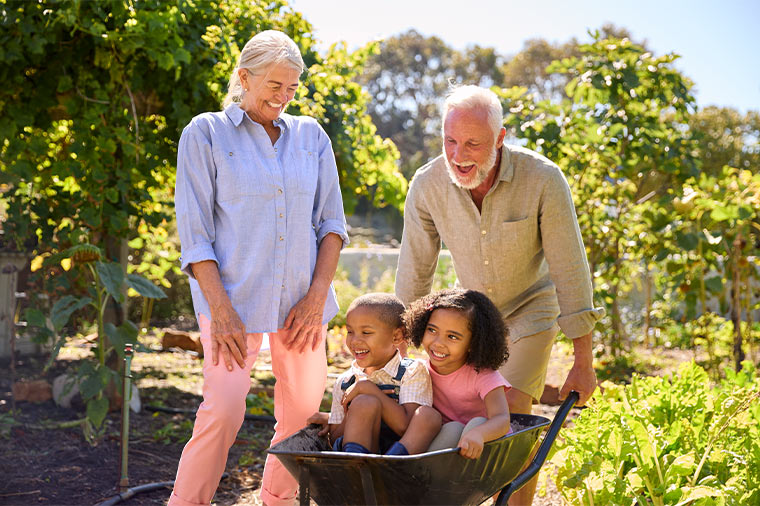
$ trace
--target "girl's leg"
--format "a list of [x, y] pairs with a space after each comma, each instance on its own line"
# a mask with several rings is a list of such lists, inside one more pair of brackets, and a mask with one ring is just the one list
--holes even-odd
[[415, 411], [403, 436], [399, 441], [411, 455], [426, 451], [433, 440], [439, 432], [441, 428], [441, 416], [439, 412], [430, 406], [420, 406]]
[[427, 451], [432, 451], [444, 449], [455, 448], [463, 432], [464, 426], [462, 423], [453, 421], [444, 424], [438, 434], [429, 446]]
[[242, 424], [245, 412], [245, 398], [250, 388], [250, 372], [255, 362], [262, 340], [262, 334], [247, 334], [248, 355], [243, 370], [235, 363], [232, 371], [227, 370], [221, 356], [218, 365], [214, 366], [211, 358], [210, 321], [202, 314], [199, 319], [204, 356], [203, 372], [204, 376], [203, 393], [203, 401], [197, 411], [192, 437], [185, 446], [179, 464], [174, 489], [169, 501], [169, 506], [184, 506], [209, 505], [217, 488], [225, 467], [229, 448], [231, 447]]
[[[325, 324], [322, 328], [321, 341], [314, 352], [310, 346], [302, 353], [284, 348], [284, 343], [289, 331], [281, 329], [276, 333], [269, 334], [273, 373], [276, 379], [274, 390], [275, 414], [275, 434], [271, 443], [273, 445], [305, 427], [310, 416], [319, 409], [324, 393], [327, 370], [326, 354], [324, 343], [327, 328]], [[276, 457], [268, 455], [266, 461], [262, 483], [261, 499], [268, 506], [277, 506], [294, 503], [298, 487], [297, 480], [293, 478]]]

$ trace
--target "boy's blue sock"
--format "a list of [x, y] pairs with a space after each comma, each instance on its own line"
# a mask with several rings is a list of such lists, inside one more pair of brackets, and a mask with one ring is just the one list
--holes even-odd
[[350, 453], [357, 453], [368, 454], [370, 453], [368, 449], [362, 445], [358, 443], [351, 442], [343, 444], [343, 451]]
[[407, 448], [401, 443], [398, 441], [393, 443], [393, 444], [384, 455], [409, 455]]
[[343, 436], [339, 436], [335, 441], [332, 448], [333, 451], [342, 451], [341, 448], [342, 448]]

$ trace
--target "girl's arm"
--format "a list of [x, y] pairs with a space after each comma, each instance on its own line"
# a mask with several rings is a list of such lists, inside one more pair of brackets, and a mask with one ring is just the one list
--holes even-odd
[[506, 434], [510, 431], [510, 416], [504, 388], [501, 386], [490, 391], [484, 398], [488, 420], [484, 423], [464, 433], [459, 440], [460, 454], [468, 458], [475, 459], [479, 457], [483, 450], [484, 443], [498, 438]]

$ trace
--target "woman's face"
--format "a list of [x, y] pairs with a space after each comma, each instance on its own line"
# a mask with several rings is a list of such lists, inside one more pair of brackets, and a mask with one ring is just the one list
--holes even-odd
[[276, 64], [269, 67], [265, 73], [254, 75], [245, 69], [240, 69], [239, 74], [242, 86], [245, 91], [240, 107], [255, 121], [262, 124], [269, 123], [277, 119], [293, 98], [299, 85], [300, 72], [291, 66], [283, 64]]

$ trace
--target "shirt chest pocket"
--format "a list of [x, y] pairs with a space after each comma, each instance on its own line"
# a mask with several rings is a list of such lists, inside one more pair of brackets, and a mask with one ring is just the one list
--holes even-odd
[[268, 184], [268, 173], [257, 158], [255, 152], [242, 150], [226, 151], [218, 150], [213, 152], [214, 159], [217, 171], [216, 176], [216, 200], [222, 202], [254, 195], [259, 195], [267, 193]]
[[298, 148], [293, 150], [292, 159], [293, 163], [290, 171], [291, 177], [295, 178], [293, 186], [298, 192], [303, 194], [314, 195], [316, 191], [318, 176], [318, 157], [316, 152], [312, 150]]
[[537, 225], [536, 220], [529, 217], [520, 219], [502, 222], [499, 232], [499, 242], [505, 250], [514, 251], [533, 252], [537, 244]]

